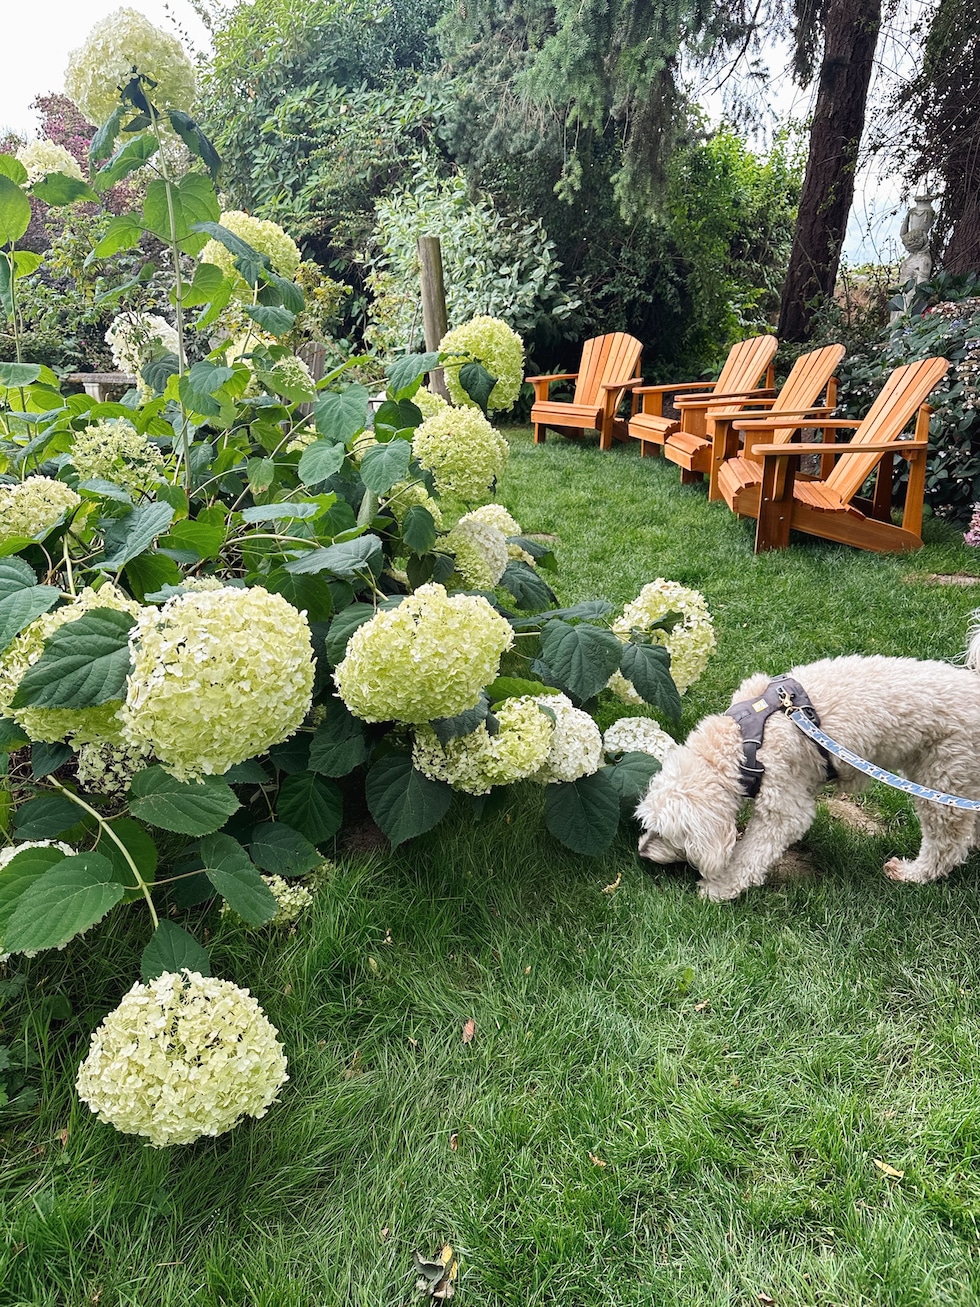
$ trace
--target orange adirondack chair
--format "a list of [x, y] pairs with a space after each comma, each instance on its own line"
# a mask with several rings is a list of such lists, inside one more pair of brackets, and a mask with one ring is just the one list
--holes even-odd
[[[855, 429], [848, 443], [771, 443], [773, 423], [738, 417], [732, 425], [745, 436], [745, 457], [762, 462], [762, 481], [728, 486], [725, 463], [718, 477], [722, 493], [736, 514], [758, 518], [755, 553], [786, 547], [791, 529], [878, 552], [908, 551], [922, 546], [921, 532], [930, 410], [925, 400], [950, 367], [945, 358], [930, 358], [900, 367], [891, 373], [864, 420], [816, 418], [800, 420], [796, 429]], [[908, 459], [909, 475], [901, 527], [891, 521], [892, 469], [895, 455]], [[809, 454], [827, 455], [835, 464], [827, 476], [805, 479], [797, 474], [799, 459]], [[858, 494], [873, 473], [877, 475], [872, 499], [861, 498]], [[912, 440], [901, 436], [913, 415], [917, 415]]]
[[[753, 397], [773, 396], [774, 369], [772, 360], [778, 346], [777, 338], [767, 335], [743, 340], [732, 346], [719, 376], [715, 382], [692, 382], [633, 387], [633, 411], [628, 424], [628, 435], [642, 442], [641, 455], [655, 454], [669, 436], [682, 427], [686, 432], [703, 437], [706, 431], [706, 410], [721, 400], [734, 403]], [[675, 393], [674, 405], [682, 411], [682, 418], [674, 419], [663, 416], [664, 395]], [[636, 412], [637, 397], [641, 399], [642, 409]], [[759, 389], [758, 383], [765, 377], [765, 388]], [[693, 391], [704, 391], [696, 396]]]
[[[624, 438], [626, 423], [615, 416], [625, 393], [643, 380], [638, 374], [642, 346], [640, 341], [626, 333], [612, 333], [584, 341], [580, 369], [577, 373], [557, 374], [527, 378], [534, 388], [535, 400], [531, 412], [535, 443], [544, 443], [546, 427], [570, 435], [592, 429], [599, 431], [601, 450], [611, 449], [613, 437]], [[554, 381], [575, 379], [577, 384], [571, 402], [552, 401], [548, 398], [550, 385]]]
[[[680, 431], [667, 438], [665, 456], [695, 474], [710, 473], [708, 499], [722, 500], [719, 477], [725, 464], [732, 463], [725, 473], [728, 487], [761, 480], [761, 463], [740, 456], [739, 437], [732, 424], [739, 419], [754, 416], [751, 410], [769, 408], [767, 413], [759, 412], [758, 416], [772, 422], [778, 414], [788, 418], [814, 417], [831, 414], [836, 404], [837, 380], [833, 373], [846, 351], [843, 345], [835, 344], [801, 355], [794, 364], [777, 396], [750, 400], [737, 408], [724, 406], [707, 410], [707, 436], [699, 438]], [[796, 427], [791, 424], [771, 429], [771, 443], [781, 443], [790, 439]], [[824, 404], [817, 403], [822, 393]]]

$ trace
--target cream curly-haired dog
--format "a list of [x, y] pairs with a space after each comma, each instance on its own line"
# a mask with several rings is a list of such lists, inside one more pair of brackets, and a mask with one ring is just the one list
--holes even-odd
[[[690, 734], [685, 744], [669, 754], [636, 811], [645, 831], [638, 842], [641, 855], [662, 864], [686, 861], [700, 871], [699, 891], [716, 902], [733, 899], [750, 886], [761, 885], [782, 854], [808, 830], [815, 817], [817, 795], [828, 779], [827, 765], [816, 745], [779, 711], [768, 718], [758, 760], [766, 770], [745, 829], [739, 834], [736, 821], [746, 800], [741, 729], [735, 719], [723, 714], [706, 717]], [[820, 719], [821, 729], [838, 743], [883, 768], [933, 789], [971, 799], [980, 797], [980, 617], [977, 611], [964, 666], [881, 656], [842, 656], [796, 667], [789, 673], [805, 690]], [[884, 872], [891, 880], [929, 883], [962, 863], [980, 838], [978, 814], [915, 798], [922, 835], [918, 856], [911, 861], [894, 858], [885, 863]], [[772, 678], [757, 673], [744, 681], [733, 697], [733, 705], [763, 695]], [[839, 788], [856, 793], [868, 783], [862, 772], [835, 760]]]

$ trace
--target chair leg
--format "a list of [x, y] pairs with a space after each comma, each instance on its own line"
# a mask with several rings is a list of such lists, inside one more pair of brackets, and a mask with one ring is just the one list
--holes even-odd
[[652, 457], [658, 457], [662, 451], [662, 447], [654, 442], [641, 440], [641, 458]]
[[536, 444], [543, 444], [546, 440], [546, 428], [544, 424], [535, 423], [533, 430], [533, 442]]
[[[795, 476], [794, 460], [767, 457], [764, 461], [763, 480], [761, 484], [755, 548], [755, 554], [788, 547], [793, 504], [793, 487]], [[780, 462], [786, 463], [785, 469], [780, 467]]]
[[681, 483], [686, 485], [698, 483], [704, 481], [704, 474], [700, 472], [681, 468]]

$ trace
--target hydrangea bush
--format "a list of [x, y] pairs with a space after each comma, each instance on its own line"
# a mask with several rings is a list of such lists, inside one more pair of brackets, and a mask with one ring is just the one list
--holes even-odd
[[[274, 1033], [247, 994], [209, 976], [209, 954], [190, 928], [183, 906], [217, 900], [251, 927], [286, 919], [305, 899], [296, 884], [332, 853], [348, 807], [364, 803], [393, 846], [426, 834], [446, 815], [455, 792], [476, 811], [489, 791], [525, 780], [539, 783], [545, 823], [555, 838], [584, 855], [604, 851], [659, 763], [640, 747], [606, 761], [593, 710], [614, 674], [668, 720], [680, 715], [670, 658], [679, 658], [684, 684], [709, 643], [702, 628], [697, 652], [674, 639], [690, 616], [689, 593], [661, 581], [655, 604], [646, 593], [618, 619], [604, 600], [561, 608], [546, 579], [556, 566], [551, 550], [490, 497], [509, 448], [486, 414], [496, 375], [476, 357], [458, 376], [475, 407], [437, 403], [423, 389], [426, 376], [449, 360], [441, 353], [400, 355], [384, 372], [381, 398], [338, 368], [316, 383], [286, 344], [306, 301], [267, 232], [220, 222], [213, 150], [188, 115], [169, 107], [165, 114], [203, 166], [150, 182], [142, 212], [112, 223], [92, 253], [101, 260], [131, 249], [146, 232], [170, 246], [176, 279], [172, 348], [139, 364], [145, 393], [120, 406], [64, 393], [51, 370], [16, 360], [0, 364], [0, 798], [15, 843], [0, 865], [0, 940], [13, 956], [64, 947], [118, 909], [149, 914], [139, 984], [96, 1033], [78, 1090], [100, 1118], [162, 1146], [220, 1132], [268, 1109], [286, 1073]], [[88, 203], [156, 153], [159, 121], [151, 70], [122, 86], [123, 102], [93, 139], [90, 182], [36, 183]], [[213, 334], [232, 302], [248, 334], [239, 352]], [[30, 208], [13, 159], [0, 170], [0, 190]]]

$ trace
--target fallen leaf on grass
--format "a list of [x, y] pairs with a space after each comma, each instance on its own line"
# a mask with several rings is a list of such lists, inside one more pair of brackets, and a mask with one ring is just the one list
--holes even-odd
[[607, 1163], [591, 1152], [589, 1152], [588, 1155], [591, 1162], [596, 1166], [600, 1168], [606, 1169]]
[[700, 1012], [704, 1011], [710, 1007], [710, 1000], [705, 1000], [695, 1005], [694, 1008], [695, 1012]]
[[356, 1049], [350, 1062], [343, 1072], [343, 1079], [349, 1080], [363, 1074], [363, 1063], [360, 1051]]
[[458, 1258], [451, 1245], [446, 1244], [442, 1249], [437, 1258], [430, 1260], [424, 1258], [416, 1251], [412, 1254], [418, 1277], [415, 1288], [436, 1300], [444, 1301], [454, 1296], [456, 1279], [458, 1274]]
[[463, 1026], [461, 1039], [463, 1044], [469, 1044], [473, 1040], [475, 1033], [475, 1020], [471, 1018], [465, 1022]]
[[602, 892], [606, 894], [613, 894], [620, 886], [622, 879], [622, 870], [617, 875], [617, 876], [614, 882], [603, 887]]
[[894, 1168], [880, 1159], [873, 1159], [875, 1167], [882, 1173], [890, 1178], [899, 1179], [904, 1178], [905, 1171]]
[[757, 1299], [762, 1306], [763, 1307], [775, 1307], [776, 1300], [767, 1294], [761, 1292], [757, 1294]]
[[449, 1144], [451, 1151], [455, 1152], [458, 1151], [458, 1132], [453, 1131], [450, 1136]]
[[62, 1128], [58, 1133], [58, 1137], [63, 1147], [66, 1146], [69, 1136], [69, 1128]]

